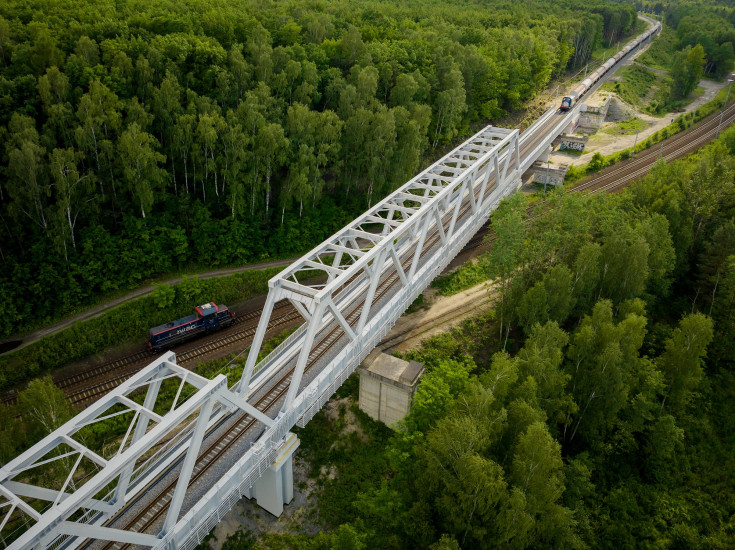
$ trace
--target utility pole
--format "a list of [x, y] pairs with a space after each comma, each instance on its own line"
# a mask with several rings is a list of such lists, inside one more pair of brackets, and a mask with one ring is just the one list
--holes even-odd
[[[722, 108], [716, 133], [716, 137], [719, 137], [720, 129], [722, 122], [725, 108], [726, 108], [733, 79], [731, 77], [728, 81], [728, 89], [725, 101]], [[729, 76], [733, 76], [734, 73]]]
[[637, 130], [634, 144], [632, 150], [631, 159], [634, 158], [635, 152], [635, 150], [637, 143], [639, 133]]
[[664, 139], [663, 141], [662, 139], [660, 149], [658, 157], [658, 160], [661, 160], [662, 156], [662, 152], [664, 143]]

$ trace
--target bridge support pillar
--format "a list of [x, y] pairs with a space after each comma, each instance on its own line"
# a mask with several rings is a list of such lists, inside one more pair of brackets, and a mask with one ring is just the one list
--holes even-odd
[[254, 498], [258, 505], [273, 515], [278, 517], [282, 514], [284, 506], [293, 500], [293, 474], [292, 455], [299, 446], [300, 441], [294, 433], [289, 432], [282, 443], [274, 462], [255, 483], [250, 492], [249, 498]]
[[549, 144], [543, 151], [537, 160], [540, 160], [544, 162], [547, 162], [551, 153], [553, 152], [553, 147]]

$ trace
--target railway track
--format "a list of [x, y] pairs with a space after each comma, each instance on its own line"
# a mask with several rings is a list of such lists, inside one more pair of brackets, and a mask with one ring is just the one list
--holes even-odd
[[[676, 134], [650, 148], [643, 151], [633, 158], [616, 164], [605, 169], [598, 174], [582, 181], [569, 188], [566, 192], [586, 192], [592, 194], [603, 192], [617, 192], [648, 173], [652, 165], [660, 159], [670, 162], [687, 156], [716, 138], [720, 112], [715, 112], [685, 131]], [[473, 243], [476, 248], [484, 241], [490, 244], [496, 239], [488, 221], [467, 244], [468, 249]], [[721, 131], [735, 123], [735, 102], [725, 109], [722, 121]], [[545, 199], [528, 208], [529, 222], [539, 216], [533, 214], [534, 209], [547, 203]]]
[[[702, 147], [716, 137], [719, 121], [720, 111], [710, 115], [689, 129], [679, 133], [640, 153], [635, 157], [612, 166], [604, 170], [599, 174], [581, 182], [570, 189], [571, 191], [597, 193], [604, 191], [614, 191], [626, 186], [634, 180], [646, 175], [654, 163], [660, 158], [669, 162], [683, 157]], [[735, 122], [735, 102], [724, 109], [722, 124], [722, 129], [726, 128]]]
[[[54, 383], [65, 392], [73, 406], [83, 408], [127, 379], [149, 363], [151, 359], [151, 353], [147, 350], [128, 355], [102, 364], [94, 368], [66, 377], [55, 379]], [[183, 349], [177, 350], [178, 363], [184, 366], [208, 355], [246, 341], [254, 336], [261, 311], [251, 311], [235, 318], [232, 324], [223, 331], [215, 333], [212, 338], [192, 347], [191, 342]], [[273, 318], [269, 330], [283, 326], [298, 320], [300, 316], [290, 304], [282, 303], [276, 305]], [[3, 396], [2, 404], [15, 404], [17, 400], [17, 393]], [[233, 331], [233, 327], [240, 327]]]
[[[177, 355], [177, 364], [183, 366], [207, 355], [234, 345], [253, 337], [257, 326], [252, 326], [245, 329], [224, 337], [216, 339], [197, 347], [184, 352]], [[134, 374], [140, 368], [118, 373], [114, 376], [73, 393], [67, 393], [67, 397], [74, 406], [81, 407], [86, 406], [114, 388]], [[300, 314], [293, 310], [274, 318], [269, 326], [269, 330], [287, 325], [300, 319]]]

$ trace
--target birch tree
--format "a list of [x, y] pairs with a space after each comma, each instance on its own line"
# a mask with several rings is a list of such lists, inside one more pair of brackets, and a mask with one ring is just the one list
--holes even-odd
[[49, 223], [46, 211], [47, 207], [47, 199], [50, 195], [50, 187], [43, 174], [44, 167], [43, 160], [46, 151], [40, 144], [40, 140], [32, 119], [28, 117], [14, 113], [9, 124], [9, 138], [6, 145], [8, 158], [8, 180], [6, 184], [9, 197], [12, 201], [11, 208], [19, 215], [25, 216], [45, 232], [48, 227]]
[[77, 167], [78, 154], [75, 150], [71, 149], [54, 149], [50, 156], [49, 166], [54, 182], [54, 188], [57, 201], [57, 207], [61, 212], [68, 226], [68, 234], [73, 249], [76, 249], [75, 231], [79, 214], [88, 200], [91, 191], [90, 178], [86, 175], [81, 175]]
[[165, 161], [165, 156], [157, 152], [158, 143], [152, 135], [142, 131], [137, 124], [134, 123], [123, 132], [118, 141], [118, 152], [121, 166], [128, 189], [134, 199], [138, 202], [142, 218], [146, 218], [146, 210], [150, 210], [155, 200], [154, 190], [161, 186], [165, 173], [159, 165]]

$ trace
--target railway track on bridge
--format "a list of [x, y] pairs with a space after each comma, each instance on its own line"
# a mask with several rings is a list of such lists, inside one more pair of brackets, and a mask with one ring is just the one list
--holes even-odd
[[[256, 425], [256, 420], [244, 413], [234, 413], [215, 427], [210, 430], [210, 434], [221, 428], [222, 422], [228, 422], [232, 424], [199, 455], [189, 485], [190, 487], [197, 483], [215, 463], [216, 459], [239, 442]], [[108, 525], [138, 532], [146, 532], [155, 531], [171, 501], [176, 484], [175, 475], [174, 478], [146, 505], [131, 518], [124, 521], [124, 525], [116, 526], [114, 522], [123, 520], [119, 515], [109, 521]], [[344, 329], [334, 320], [321, 330], [319, 339], [309, 356], [304, 371], [305, 375], [314, 369], [317, 364], [345, 335]], [[283, 369], [287, 372], [280, 375], [277, 382], [253, 404], [260, 412], [267, 413], [286, 395], [295, 367], [293, 356]], [[383, 276], [372, 302], [372, 307], [381, 302], [400, 280], [397, 270], [393, 269]], [[353, 299], [351, 308], [344, 318], [351, 327], [355, 327], [359, 320], [363, 302], [365, 289]], [[130, 505], [136, 505], [178, 465], [176, 463], [139, 491], [139, 495]], [[420, 260], [431, 257], [436, 246], [442, 242], [437, 228], [427, 238], [426, 246], [422, 249]], [[95, 545], [90, 541], [82, 547], [107, 550], [130, 548], [130, 544], [124, 544], [111, 542], [104, 545]], [[463, 223], [471, 212], [470, 202], [468, 197], [461, 207], [457, 223]], [[407, 271], [416, 254], [411, 250], [401, 261], [402, 268]], [[479, 246], [483, 241], [483, 237], [475, 235], [466, 246]], [[532, 139], [522, 149], [532, 149], [538, 142]], [[451, 221], [451, 217], [442, 221], [442, 226], [446, 232]], [[481, 189], [476, 189], [475, 198], [479, 195]]]

